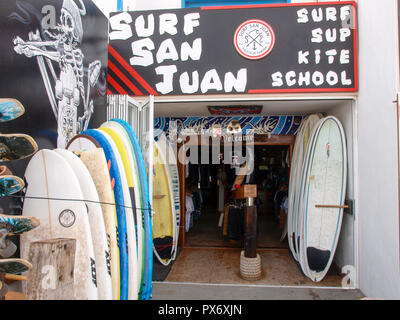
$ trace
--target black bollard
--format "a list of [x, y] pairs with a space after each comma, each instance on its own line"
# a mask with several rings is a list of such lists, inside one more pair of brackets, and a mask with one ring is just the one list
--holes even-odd
[[245, 217], [245, 231], [244, 235], [245, 239], [244, 250], [244, 254], [246, 258], [255, 258], [257, 254], [256, 250], [257, 248], [257, 208], [253, 204], [253, 198], [247, 198]]

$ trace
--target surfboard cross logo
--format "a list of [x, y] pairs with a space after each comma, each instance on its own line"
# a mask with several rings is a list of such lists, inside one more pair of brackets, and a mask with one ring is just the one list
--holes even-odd
[[66, 228], [68, 228], [72, 226], [75, 222], [76, 218], [74, 212], [68, 209], [66, 209], [61, 212], [59, 216], [59, 221], [62, 226]]
[[275, 35], [274, 31], [270, 25], [264, 21], [256, 19], [252, 19], [244, 22], [238, 27], [234, 35], [234, 44], [237, 51], [240, 55], [247, 59], [256, 60], [261, 59], [268, 55], [272, 50], [275, 44]]

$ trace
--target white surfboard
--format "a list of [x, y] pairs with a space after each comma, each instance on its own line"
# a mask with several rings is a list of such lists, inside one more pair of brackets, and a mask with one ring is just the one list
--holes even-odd
[[[292, 159], [292, 165], [290, 175], [288, 197], [288, 210], [287, 225], [288, 241], [290, 249], [294, 258], [298, 261], [299, 258], [298, 253], [298, 238], [299, 234], [298, 232], [299, 224], [298, 220], [299, 210], [299, 205], [300, 187], [302, 176], [301, 178], [302, 169], [304, 165], [304, 158], [309, 142], [309, 138], [317, 123], [322, 116], [321, 114], [312, 114], [303, 120], [296, 137]], [[283, 234], [281, 238], [285, 238]]]
[[308, 159], [308, 164], [304, 173], [304, 190], [302, 196], [302, 226], [301, 235], [304, 240], [300, 242], [301, 261], [302, 267], [306, 274], [314, 281], [319, 281], [323, 279], [328, 271], [333, 259], [339, 237], [344, 208], [328, 206], [344, 206], [347, 178], [347, 153], [345, 135], [341, 123], [337, 118], [330, 116], [320, 120], [312, 138], [313, 143], [307, 155]]
[[128, 185], [126, 173], [124, 167], [118, 148], [114, 141], [110, 136], [110, 135], [103, 131], [98, 129], [94, 129], [105, 137], [111, 146], [118, 164], [119, 171], [121, 176], [121, 181], [123, 190], [125, 209], [126, 215], [127, 237], [128, 252], [129, 266], [129, 274], [128, 297], [129, 300], [137, 300], [139, 292], [139, 283], [137, 282], [138, 276], [137, 274], [139, 271], [137, 263], [137, 255], [136, 236], [134, 216], [132, 205], [131, 198]]
[[[22, 259], [28, 259], [30, 243], [38, 241], [60, 238], [69, 238], [76, 239], [74, 281], [75, 299], [80, 300], [98, 300], [98, 294], [96, 279], [96, 272], [94, 251], [87, 209], [78, 179], [73, 170], [66, 160], [55, 151], [44, 149], [39, 151], [33, 156], [28, 165], [25, 174], [27, 185], [26, 195], [23, 208], [23, 215], [36, 217], [41, 221], [40, 226], [35, 229], [21, 235], [21, 255]], [[53, 274], [57, 276], [56, 269]]]
[[92, 237], [93, 244], [96, 263], [96, 279], [98, 287], [98, 295], [100, 300], [112, 300], [112, 281], [109, 260], [110, 255], [107, 242], [107, 238], [101, 205], [97, 190], [91, 175], [87, 168], [77, 155], [68, 150], [62, 149], [56, 149], [55, 151], [61, 155], [70, 165], [74, 171], [79, 181], [88, 210], [88, 214]]
[[138, 278], [137, 280], [139, 284], [142, 282], [143, 255], [144, 245], [144, 239], [143, 222], [141, 206], [140, 184], [140, 180], [138, 176], [138, 170], [136, 161], [134, 157], [134, 151], [131, 147], [131, 143], [129, 142], [129, 138], [125, 130], [117, 122], [109, 121], [102, 124], [101, 127], [110, 128], [119, 136], [123, 143], [125, 147], [131, 169], [130, 172], [132, 174], [132, 178], [134, 187], [134, 193], [136, 208], [135, 213], [136, 211], [136, 219], [137, 253], [137, 263], [139, 272], [137, 274]]
[[[306, 119], [304, 119], [301, 124], [298, 131], [294, 145], [292, 159], [291, 164], [289, 184], [288, 193], [288, 212], [286, 225], [285, 230], [287, 230], [289, 247], [295, 260], [298, 260], [297, 253], [295, 249], [294, 241], [295, 231], [295, 220], [294, 216], [295, 198], [297, 195], [298, 167], [301, 166], [301, 161], [299, 158], [299, 154], [301, 147], [303, 139], [304, 127], [306, 123]], [[284, 233], [281, 238], [282, 241], [286, 234]]]
[[302, 166], [299, 170], [297, 204], [296, 211], [296, 215], [297, 223], [295, 231], [296, 239], [295, 243], [298, 256], [298, 261], [302, 270], [304, 275], [310, 278], [310, 275], [307, 268], [305, 268], [305, 259], [303, 247], [304, 235], [304, 196], [306, 185], [307, 178], [306, 173], [308, 169], [310, 162], [310, 153], [313, 147], [314, 143], [314, 139], [319, 126], [319, 122], [324, 120], [321, 118], [309, 133], [308, 144], [303, 146], [306, 147]]
[[296, 191], [294, 215], [295, 223], [296, 228], [294, 230], [295, 234], [294, 238], [294, 242], [296, 247], [296, 251], [299, 252], [300, 250], [299, 245], [299, 241], [301, 233], [301, 217], [302, 213], [300, 207], [300, 200], [302, 193], [302, 185], [303, 173], [308, 163], [308, 160], [306, 156], [308, 151], [312, 144], [312, 140], [314, 136], [314, 133], [321, 118], [323, 118], [323, 115], [319, 113], [310, 115], [307, 119], [302, 137], [302, 143], [300, 147], [299, 158], [299, 165], [297, 173], [298, 175], [296, 183]]
[[304, 252], [302, 249], [302, 244], [304, 240], [304, 202], [303, 198], [305, 190], [306, 182], [306, 173], [310, 163], [310, 153], [313, 147], [315, 137], [320, 123], [324, 117], [320, 114], [316, 114], [317, 117], [315, 117], [309, 121], [307, 126], [304, 131], [303, 138], [303, 147], [302, 145], [303, 158], [302, 165], [299, 169], [298, 176], [297, 194], [296, 201], [297, 199], [295, 211], [296, 215], [295, 243], [297, 254], [298, 252], [299, 263], [303, 272], [307, 277], [311, 277], [305, 265], [304, 258], [305, 260]]
[[175, 211], [176, 228], [175, 235], [173, 253], [172, 259], [175, 260], [177, 252], [179, 235], [180, 221], [180, 191], [179, 174], [177, 164], [177, 159], [174, 151], [170, 143], [163, 132], [158, 138], [158, 146], [164, 153], [171, 187], [173, 196]]
[[120, 277], [119, 254], [119, 250], [117, 236], [117, 223], [115, 203], [107, 161], [104, 152], [102, 148], [98, 148], [91, 140], [86, 137], [75, 137], [68, 147], [69, 150], [73, 150], [78, 155], [89, 171], [95, 184], [101, 205], [110, 254], [110, 266], [112, 281], [112, 300], [120, 300]]

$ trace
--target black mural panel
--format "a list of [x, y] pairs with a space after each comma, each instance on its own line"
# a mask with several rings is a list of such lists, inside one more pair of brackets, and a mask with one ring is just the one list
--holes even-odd
[[110, 34], [108, 85], [109, 93], [129, 94], [138, 96], [151, 94], [170, 95], [199, 94], [306, 92], [357, 91], [357, 53], [356, 4], [350, 1], [340, 3], [273, 5], [247, 6], [218, 8], [213, 7], [201, 8], [112, 13], [110, 20]]
[[[0, 56], [1, 73], [0, 78], [0, 93], [2, 98], [17, 98], [25, 106], [26, 112], [21, 118], [2, 125], [2, 132], [12, 132], [16, 130], [36, 136], [48, 137], [56, 146], [57, 138], [57, 120], [54, 108], [61, 112], [62, 108], [59, 101], [71, 99], [64, 103], [76, 107], [77, 119], [67, 120], [78, 123], [75, 134], [85, 127], [99, 124], [105, 119], [106, 91], [107, 45], [107, 19], [90, 0], [37, 0], [33, 1], [11, 0], [2, 0], [0, 4], [1, 43]], [[40, 59], [45, 69], [42, 76]], [[88, 80], [88, 73], [92, 78], [92, 84]], [[46, 88], [45, 82], [46, 78], [49, 84]], [[91, 115], [90, 105], [93, 105]]]
[[[0, 5], [0, 97], [18, 99], [25, 108], [25, 114], [15, 120], [0, 124], [2, 133], [26, 133], [34, 138], [40, 148], [64, 147], [70, 138], [85, 128], [95, 127], [105, 121], [106, 94], [107, 46], [108, 20], [100, 10], [89, 0], [37, 0], [33, 1], [13, 0], [1, 0]], [[4, 163], [16, 174], [22, 177], [29, 159]]]

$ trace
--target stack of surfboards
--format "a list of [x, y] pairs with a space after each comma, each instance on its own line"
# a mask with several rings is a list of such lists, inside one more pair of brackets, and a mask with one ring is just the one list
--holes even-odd
[[35, 216], [41, 219], [41, 226], [32, 232], [21, 237], [21, 257], [28, 257], [30, 242], [59, 238], [76, 238], [76, 249], [74, 278], [76, 299], [149, 300], [152, 294], [153, 244], [152, 211], [146, 170], [142, 152], [133, 128], [123, 120], [115, 119], [106, 122], [100, 128], [86, 130], [72, 139], [65, 150], [40, 150], [31, 160], [26, 170], [25, 177], [27, 185], [23, 210], [23, 215]]
[[170, 264], [170, 262], [176, 258], [179, 231], [180, 211], [180, 194], [179, 179], [177, 167], [177, 161], [175, 154], [171, 145], [163, 133], [154, 142], [154, 149], [153, 192], [153, 207], [154, 211], [153, 220], [153, 231], [154, 253], [160, 263], [166, 266]]
[[289, 186], [287, 230], [289, 247], [295, 260], [299, 263], [304, 274], [315, 282], [321, 281], [328, 272], [334, 257], [341, 227], [345, 198], [347, 178], [347, 154], [345, 134], [342, 126], [339, 120], [332, 116], [324, 117], [320, 114], [313, 114], [304, 119], [299, 129], [294, 146]]

